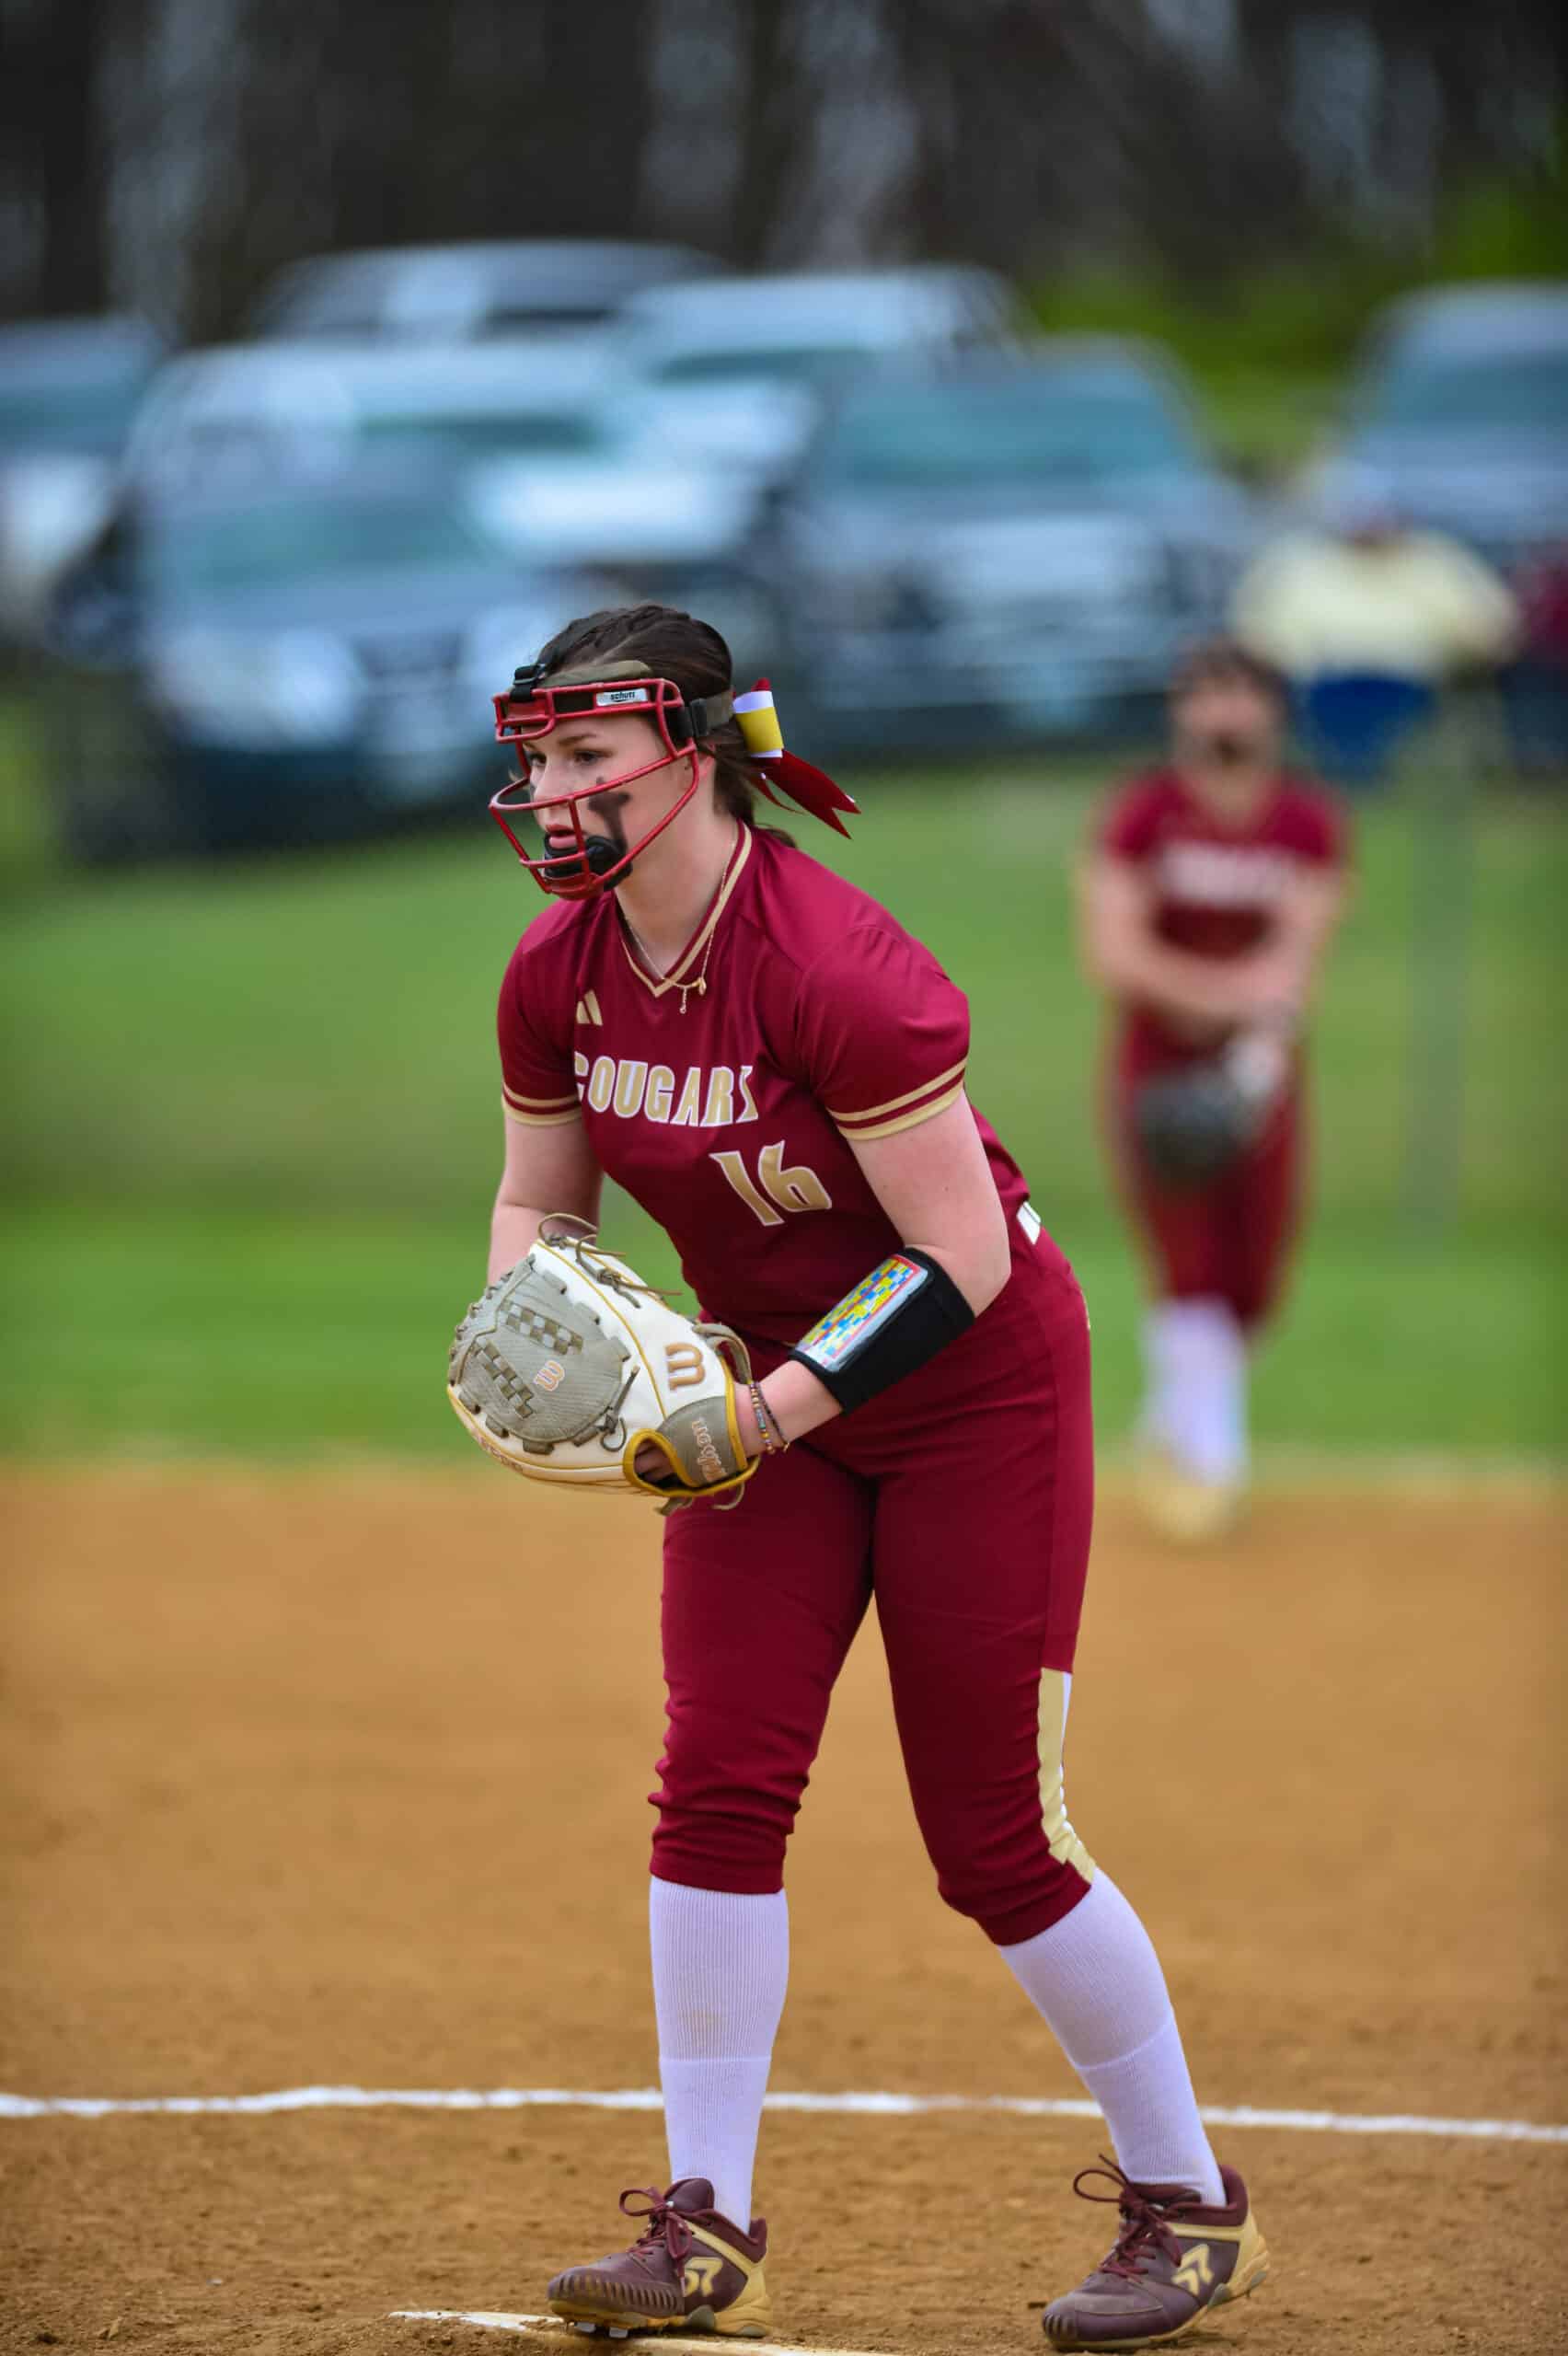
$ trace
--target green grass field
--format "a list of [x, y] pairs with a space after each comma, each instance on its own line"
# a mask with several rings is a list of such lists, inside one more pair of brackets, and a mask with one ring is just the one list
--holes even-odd
[[[35, 860], [13, 884], [0, 957], [13, 1114], [0, 1264], [13, 1342], [0, 1377], [0, 1446], [46, 1454], [207, 1448], [269, 1453], [387, 1448], [431, 1456], [464, 1447], [439, 1393], [446, 1334], [478, 1282], [500, 1143], [491, 1009], [502, 964], [537, 898], [485, 822], [456, 836], [208, 868], [80, 876]], [[1325, 991], [1317, 1045], [1318, 1205], [1292, 1300], [1259, 1369], [1259, 1436], [1319, 1448], [1550, 1450], [1564, 1427], [1562, 1162], [1566, 1083], [1557, 1035], [1568, 875], [1568, 819], [1542, 803], [1489, 803], [1474, 837], [1463, 1052], [1451, 1057], [1460, 1145], [1459, 1215], [1436, 1233], [1406, 1213], [1412, 1049], [1419, 1021], [1411, 939], [1444, 841], [1399, 802], [1367, 810], [1361, 824], [1362, 889]], [[1137, 1277], [1107, 1200], [1092, 1107], [1100, 1013], [1073, 967], [1068, 872], [1088, 811], [1088, 773], [1044, 758], [969, 778], [859, 780], [867, 812], [847, 847], [804, 822], [798, 830], [922, 933], [970, 992], [975, 1022], [971, 1090], [1026, 1167], [1035, 1200], [1079, 1268], [1095, 1323], [1101, 1430], [1119, 1436], [1136, 1393]], [[613, 1239], [658, 1276], [672, 1273], [664, 1242], [623, 1202], [612, 1211]]]

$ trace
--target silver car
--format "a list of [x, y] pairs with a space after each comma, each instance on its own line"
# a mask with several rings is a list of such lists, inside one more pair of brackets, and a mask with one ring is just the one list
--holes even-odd
[[1009, 361], [981, 361], [868, 380], [846, 395], [779, 505], [777, 549], [790, 617], [791, 680], [831, 740], [1032, 736], [1100, 729], [1161, 688], [1178, 649], [1219, 623], [1232, 583], [1256, 536], [1251, 502], [1205, 451], [1179, 382], [1158, 354], [1118, 340], [1058, 339]]
[[945, 356], [1007, 345], [1014, 336], [1017, 304], [1006, 282], [977, 267], [922, 264], [873, 270], [802, 271], [737, 277], [642, 294], [626, 306], [613, 348], [613, 366], [626, 402], [648, 440], [677, 462], [729, 468], [738, 479], [767, 483], [788, 469], [814, 428], [825, 399], [851, 376], [897, 357]]
[[1344, 435], [1311, 469], [1302, 489], [1308, 510], [1331, 516], [1361, 482], [1374, 483], [1385, 502], [1414, 523], [1452, 533], [1506, 571], [1568, 542], [1568, 286], [1550, 283], [1493, 283], [1440, 289], [1406, 299], [1381, 316], [1351, 387]]
[[585, 239], [478, 241], [374, 248], [310, 258], [284, 267], [265, 289], [250, 321], [250, 333], [271, 337], [378, 337], [442, 342], [477, 339], [541, 339], [582, 334], [605, 328], [637, 290], [713, 274], [724, 267], [714, 258], [685, 247]]

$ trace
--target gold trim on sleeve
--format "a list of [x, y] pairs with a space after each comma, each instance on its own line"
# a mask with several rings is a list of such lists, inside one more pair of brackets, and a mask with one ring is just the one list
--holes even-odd
[[531, 1113], [519, 1110], [503, 1095], [502, 1100], [503, 1112], [506, 1119], [520, 1126], [541, 1127], [561, 1126], [581, 1118], [581, 1106], [574, 1102], [570, 1109], [547, 1113]]
[[520, 1112], [538, 1114], [555, 1112], [565, 1106], [576, 1107], [578, 1101], [576, 1091], [565, 1091], [550, 1098], [539, 1099], [531, 1098], [513, 1090], [503, 1082], [502, 1097], [505, 1103]]
[[934, 1075], [927, 1081], [885, 1103], [856, 1112], [840, 1112], [831, 1107], [826, 1108], [830, 1117], [843, 1129], [862, 1122], [880, 1119], [883, 1115], [892, 1114], [911, 1104], [932, 1090], [942, 1087], [955, 1079], [961, 1079], [966, 1066], [966, 1057], [941, 1073]]
[[840, 1132], [849, 1144], [883, 1138], [922, 1124], [961, 1101], [963, 1095], [963, 1079], [938, 1098], [905, 1114], [870, 1126], [851, 1126], [839, 1122]]

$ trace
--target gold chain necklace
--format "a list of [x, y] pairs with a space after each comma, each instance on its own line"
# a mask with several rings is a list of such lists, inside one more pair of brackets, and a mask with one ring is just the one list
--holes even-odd
[[[685, 1016], [688, 994], [706, 995], [706, 973], [717, 929], [716, 923], [709, 931], [698, 974], [691, 982], [676, 981], [672, 985], [681, 992], [680, 1013]], [[622, 910], [623, 916], [633, 942], [650, 971], [657, 975], [662, 981], [666, 979], [635, 927]]]
[[[701, 966], [696, 978], [689, 982], [675, 981], [673, 986], [681, 992], [680, 1013], [685, 1015], [688, 995], [706, 995], [706, 974], [718, 928], [718, 918], [715, 913], [705, 945]], [[634, 944], [649, 970], [663, 981], [669, 978], [647, 947], [624, 907], [620, 907], [619, 912]], [[722, 890], [741, 838], [740, 829], [737, 823], [736, 839], [725, 866], [719, 889]]]

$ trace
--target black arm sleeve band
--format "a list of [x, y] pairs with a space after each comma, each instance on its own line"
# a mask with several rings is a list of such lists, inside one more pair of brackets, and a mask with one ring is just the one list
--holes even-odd
[[818, 1322], [789, 1353], [813, 1371], [847, 1413], [917, 1369], [974, 1322], [974, 1311], [941, 1264], [921, 1250], [904, 1250], [887, 1259]]

